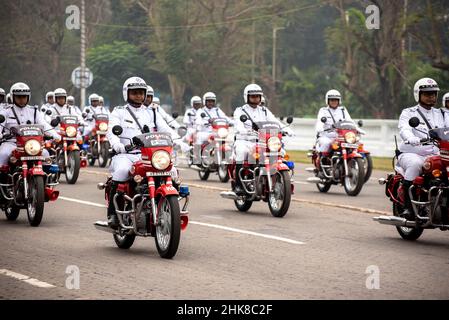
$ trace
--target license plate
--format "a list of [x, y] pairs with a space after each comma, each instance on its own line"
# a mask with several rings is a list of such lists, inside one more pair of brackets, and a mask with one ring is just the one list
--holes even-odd
[[75, 141], [78, 139], [75, 137], [64, 137], [64, 140], [69, 141]]
[[100, 135], [106, 135], [107, 133], [107, 131], [97, 131], [97, 134]]
[[340, 145], [344, 148], [358, 148], [358, 146], [360, 145], [356, 144], [343, 143]]
[[171, 172], [148, 172], [147, 171], [146, 176], [170, 176], [174, 175], [174, 173], [170, 171]]
[[23, 161], [34, 160], [44, 160], [44, 157], [42, 156], [29, 156], [25, 157], [21, 157], [22, 162]]

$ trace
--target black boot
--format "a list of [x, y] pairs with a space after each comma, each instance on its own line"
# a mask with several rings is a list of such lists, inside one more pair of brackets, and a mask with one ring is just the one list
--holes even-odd
[[113, 198], [116, 193], [119, 183], [120, 182], [114, 181], [111, 182], [111, 187], [109, 195], [109, 203], [107, 213], [108, 221], [108, 225], [113, 229], [117, 229], [119, 225], [119, 221], [115, 209], [113, 201]]
[[408, 180], [403, 180], [402, 182], [402, 186], [404, 194], [404, 207], [405, 209], [402, 214], [405, 219], [409, 220], [413, 220], [416, 218], [415, 217], [410, 197], [409, 192], [409, 190], [413, 182]]
[[236, 176], [234, 191], [238, 197], [246, 194], [242, 185], [242, 184], [239, 173], [241, 168], [243, 168], [243, 165], [241, 164], [236, 164], [235, 171], [235, 178]]

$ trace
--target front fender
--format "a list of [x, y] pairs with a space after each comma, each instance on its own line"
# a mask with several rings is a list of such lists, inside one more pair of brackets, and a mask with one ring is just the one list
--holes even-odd
[[43, 170], [41, 166], [35, 166], [37, 167], [33, 167], [29, 168], [28, 173], [28, 175], [35, 176], [46, 176], [46, 174]]
[[156, 190], [156, 194], [155, 192], [156, 197], [161, 196], [165, 197], [168, 196], [173, 195], [178, 196], [179, 194], [175, 187], [172, 186], [174, 185], [164, 185], [166, 184], [162, 185]]
[[285, 163], [281, 162], [276, 164], [276, 169], [279, 171], [289, 171], [290, 169]]
[[347, 159], [359, 158], [363, 158], [363, 156], [359, 153], [355, 151], [347, 155]]
[[77, 144], [75, 143], [68, 145], [67, 148], [68, 151], [76, 151], [74, 150], [78, 151], [80, 150]]

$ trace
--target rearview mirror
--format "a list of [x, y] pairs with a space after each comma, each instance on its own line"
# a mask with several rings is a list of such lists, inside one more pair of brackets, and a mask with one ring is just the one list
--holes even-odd
[[112, 133], [117, 136], [120, 136], [122, 134], [123, 130], [123, 128], [119, 125], [115, 125], [112, 129]]
[[4, 116], [4, 115], [0, 114], [0, 123], [6, 122], [4, 121], [6, 120]]
[[90, 113], [90, 109], [86, 109], [85, 111], [87, 114]]
[[291, 124], [293, 122], [293, 118], [294, 117], [290, 116], [286, 118], [288, 119], [285, 121], [289, 124]]
[[245, 115], [241, 115], [240, 117], [240, 121], [242, 122], [246, 122], [248, 119], [249, 118]]
[[179, 114], [176, 112], [175, 111], [172, 115], [173, 119], [174, 119], [178, 118]]
[[358, 124], [359, 127], [363, 127], [363, 122], [364, 121], [360, 120], [359, 119]]
[[52, 115], [52, 111], [48, 109], [49, 110], [46, 110], [45, 114], [49, 116]]
[[416, 117], [412, 117], [409, 121], [409, 125], [413, 128], [415, 128], [419, 126], [420, 122], [418, 118]]
[[55, 117], [57, 118], [52, 119], [50, 123], [52, 127], [56, 127], [58, 126], [60, 122], [60, 118], [59, 117]]
[[327, 122], [327, 118], [326, 117], [322, 117], [321, 120], [322, 123], [326, 123]]
[[149, 125], [144, 125], [143, 127], [143, 131], [142, 129], [143, 133], [149, 133], [150, 131], [149, 127], [147, 126]]
[[201, 113], [201, 117], [204, 118], [206, 117], [206, 114], [205, 113]]

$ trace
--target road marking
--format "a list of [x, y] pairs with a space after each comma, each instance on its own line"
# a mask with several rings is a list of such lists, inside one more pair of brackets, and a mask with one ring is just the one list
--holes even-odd
[[[313, 204], [311, 205], [327, 206], [335, 208], [339, 208], [366, 213], [374, 214], [387, 215], [391, 215], [391, 213], [389, 212], [378, 210], [366, 208], [347, 205], [335, 203], [318, 201], [298, 198], [292, 197], [291, 201], [302, 203]], [[202, 185], [189, 182], [190, 181], [183, 181], [192, 187], [208, 190], [223, 191], [229, 191], [229, 189], [211, 186]], [[89, 171], [85, 170], [86, 173], [100, 174], [109, 175], [106, 173], [94, 171]], [[309, 184], [308, 182], [303, 184]], [[297, 183], [300, 181], [296, 182]], [[63, 197], [58, 197], [61, 198]]]
[[[195, 224], [224, 230], [234, 232], [250, 235], [281, 241], [293, 244], [306, 244], [303, 242], [294, 240], [286, 238], [275, 236], [260, 233], [229, 227], [213, 224], [204, 223], [195, 221], [189, 221], [189, 224]], [[63, 197], [59, 197], [59, 199], [78, 203], [98, 207], [105, 208], [107, 206], [87, 201], [71, 198]]]
[[54, 288], [55, 286], [53, 285], [25, 275], [21, 274], [5, 269], [0, 269], [0, 274], [13, 278], [17, 280], [22, 281], [31, 285], [42, 288]]

